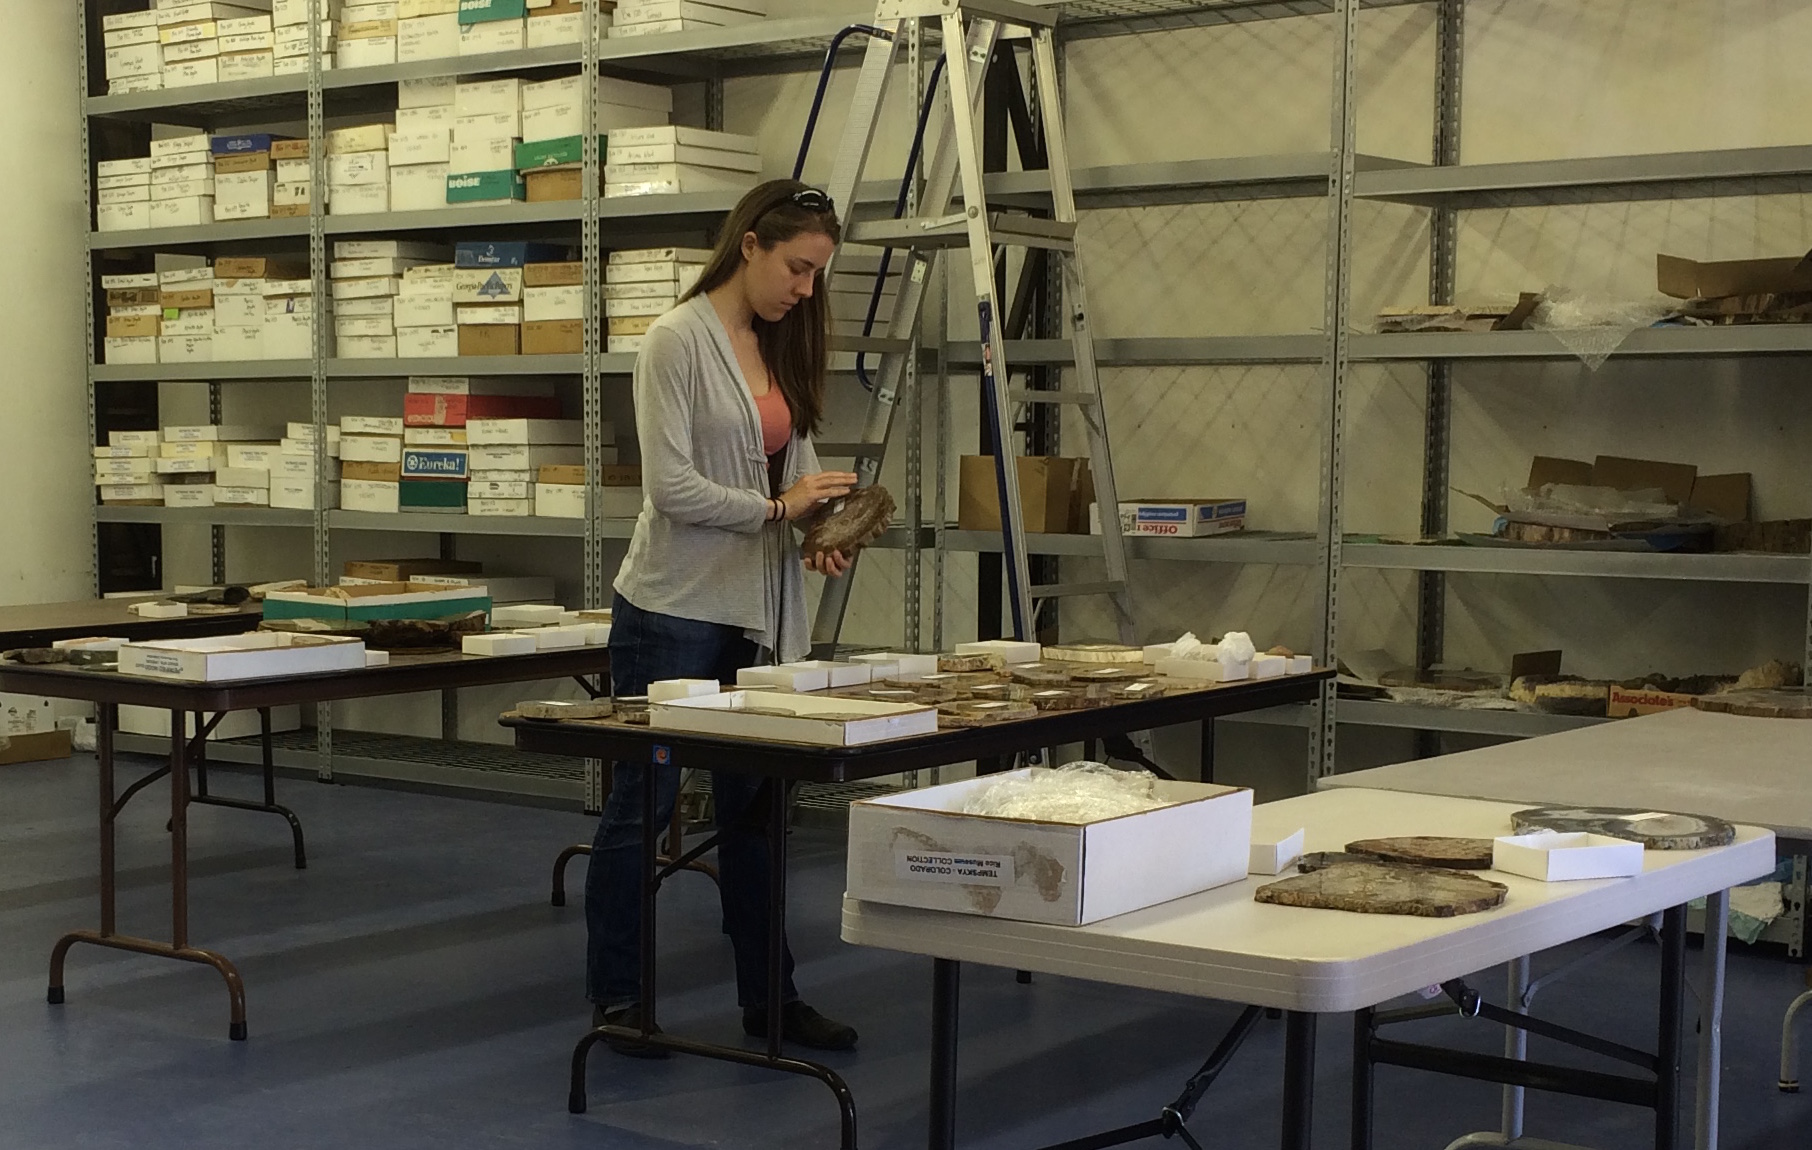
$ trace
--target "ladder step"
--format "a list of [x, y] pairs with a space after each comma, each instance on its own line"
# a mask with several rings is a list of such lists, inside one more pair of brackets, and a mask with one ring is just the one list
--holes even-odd
[[1034, 599], [1039, 599], [1099, 595], [1114, 595], [1125, 591], [1128, 587], [1123, 580], [1083, 583], [1070, 583], [1034, 585], [1030, 589]]
[[1035, 403], [1059, 405], [1075, 405], [1089, 407], [1097, 406], [1101, 399], [1094, 392], [1080, 391], [1021, 389], [1016, 388], [1008, 391], [1008, 398], [1015, 402]]
[[854, 442], [828, 442], [814, 441], [813, 446], [819, 455], [837, 458], [882, 458], [886, 444]]
[[1021, 3], [1016, 0], [982, 0], [972, 3], [967, 0], [881, 0], [877, 7], [876, 16], [879, 20], [940, 17], [951, 11], [960, 11], [964, 16], [994, 18], [1006, 23], [1029, 27], [1054, 27], [1060, 14], [1058, 8]]
[[[829, 342], [829, 350], [834, 352], [878, 354], [907, 354], [911, 349], [911, 340], [891, 339], [880, 336], [831, 335]], [[883, 322], [876, 326], [886, 326]]]
[[[847, 242], [887, 247], [924, 249], [965, 247], [969, 243], [967, 216], [960, 212], [941, 217], [867, 221], [858, 221], [850, 227]], [[1020, 213], [989, 213], [988, 229], [992, 243], [1073, 252], [1076, 222], [1036, 218]]]

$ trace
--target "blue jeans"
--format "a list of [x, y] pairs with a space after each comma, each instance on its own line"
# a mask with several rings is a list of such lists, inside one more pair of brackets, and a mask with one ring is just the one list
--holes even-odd
[[[594, 839], [585, 888], [588, 937], [586, 996], [609, 1009], [638, 1001], [640, 984], [640, 895], [645, 873], [642, 863], [642, 811], [645, 788], [654, 785], [654, 830], [663, 832], [672, 816], [680, 782], [678, 768], [619, 763], [613, 766], [612, 786]], [[724, 929], [733, 943], [739, 1006], [764, 1007], [767, 997], [769, 844], [766, 812], [749, 810], [762, 786], [760, 777], [729, 772], [711, 772], [719, 841], [717, 859]], [[678, 678], [713, 678], [733, 684], [738, 670], [756, 663], [758, 648], [739, 628], [642, 611], [618, 594], [614, 601], [610, 646], [613, 689], [617, 695], [644, 695], [650, 682]], [[783, 937], [784, 1001], [796, 999], [793, 956]]]

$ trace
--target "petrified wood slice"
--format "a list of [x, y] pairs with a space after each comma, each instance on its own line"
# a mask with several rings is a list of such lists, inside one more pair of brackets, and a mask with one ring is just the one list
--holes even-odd
[[1812, 719], [1812, 695], [1801, 689], [1758, 689], [1736, 690], [1698, 697], [1693, 702], [1693, 707], [1709, 712], [1719, 712], [1751, 717]]
[[1103, 701], [1091, 699], [1085, 691], [1059, 687], [1039, 689], [1031, 692], [1029, 700], [1038, 711], [1060, 711], [1085, 709], [1097, 705]]
[[939, 726], [944, 727], [973, 727], [1034, 717], [1038, 712], [1030, 703], [1003, 701], [982, 701], [966, 700], [940, 704], [937, 708]]
[[1361, 840], [1347, 844], [1346, 852], [1390, 862], [1462, 869], [1488, 869], [1492, 866], [1493, 844], [1491, 839], [1436, 836], [1410, 836]]
[[850, 558], [885, 531], [895, 509], [893, 497], [884, 487], [873, 485], [852, 492], [831, 509], [817, 517], [807, 531], [801, 546], [805, 555], [840, 552]]
[[1080, 669], [1077, 665], [1048, 661], [1034, 663], [1016, 664], [1006, 668], [1014, 682], [1036, 687], [1060, 687], [1069, 683], [1073, 674]]
[[1332, 851], [1306, 853], [1297, 862], [1297, 872], [1305, 874], [1325, 869], [1331, 866], [1346, 863], [1361, 863], [1370, 864], [1380, 861], [1371, 856]]
[[581, 719], [596, 719], [608, 717], [613, 713], [614, 706], [610, 699], [583, 701], [523, 701], [516, 706], [516, 713], [524, 719], [554, 721]]
[[1731, 824], [1708, 816], [1648, 811], [1632, 808], [1586, 807], [1556, 807], [1523, 809], [1512, 816], [1515, 833], [1522, 834], [1544, 829], [1565, 833], [1586, 832], [1642, 843], [1649, 850], [1695, 850], [1727, 845], [1734, 841], [1735, 831]]
[[941, 654], [938, 658], [938, 670], [943, 673], [973, 673], [998, 671], [1004, 667], [1004, 660], [997, 654]]
[[1501, 905], [1509, 889], [1504, 885], [1462, 872], [1437, 868], [1378, 863], [1340, 863], [1306, 874], [1299, 874], [1260, 887], [1253, 897], [1261, 903], [1367, 913], [1443, 918], [1479, 912]]

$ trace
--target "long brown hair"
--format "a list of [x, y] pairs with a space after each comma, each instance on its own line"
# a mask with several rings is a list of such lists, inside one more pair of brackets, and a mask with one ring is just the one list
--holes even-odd
[[[822, 418], [824, 381], [828, 365], [829, 307], [822, 271], [814, 274], [813, 294], [795, 305], [780, 321], [770, 322], [757, 315], [752, 320], [762, 360], [777, 381], [796, 429], [803, 435], [816, 434]], [[811, 189], [807, 185], [789, 178], [764, 182], [746, 194], [727, 217], [710, 258], [696, 283], [683, 295], [681, 302], [706, 294], [730, 281], [743, 266], [742, 237], [752, 231], [763, 251], [806, 233], [825, 234], [835, 243], [840, 239], [841, 227], [834, 210], [813, 211], [794, 202], [794, 195]]]

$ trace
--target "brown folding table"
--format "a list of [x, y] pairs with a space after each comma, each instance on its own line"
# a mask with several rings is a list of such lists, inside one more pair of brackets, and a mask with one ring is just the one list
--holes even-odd
[[178, 618], [144, 618], [129, 611], [130, 603], [146, 599], [95, 599], [61, 603], [0, 606], [0, 650], [51, 645], [54, 641], [95, 636], [107, 636], [134, 640], [205, 637], [240, 633], [256, 629], [262, 619], [261, 604], [248, 602], [233, 610], [189, 614]]
[[[240, 1040], [247, 1034], [243, 986], [233, 962], [220, 954], [189, 944], [186, 813], [192, 801], [279, 814], [291, 822], [298, 868], [305, 865], [300, 826], [293, 813], [274, 802], [269, 710], [277, 706], [575, 677], [589, 693], [597, 693], [584, 676], [608, 676], [608, 648], [589, 646], [514, 656], [476, 657], [455, 652], [393, 656], [388, 665], [327, 673], [206, 683], [123, 675], [112, 669], [0, 662], [0, 690], [96, 703], [100, 846], [100, 929], [76, 930], [61, 936], [51, 954], [48, 1000], [55, 1005], [64, 1001], [63, 969], [68, 950], [79, 942], [210, 965], [225, 978], [231, 1002], [229, 1038]], [[118, 934], [115, 928], [115, 822], [125, 804], [139, 791], [166, 775], [171, 785], [171, 836], [172, 934], [169, 942]], [[198, 765], [198, 789], [205, 789], [205, 740], [222, 714], [257, 709], [263, 718], [264, 803], [190, 793], [189, 767]], [[120, 704], [164, 709], [171, 713], [170, 762], [115, 794], [114, 736]], [[197, 718], [196, 734], [187, 736], [189, 715]]]
[[[788, 784], [850, 782], [1068, 744], [1088, 742], [1192, 721], [1204, 724], [1204, 747], [1211, 747], [1208, 730], [1214, 718], [1317, 698], [1331, 670], [1304, 675], [1205, 687], [1147, 700], [1073, 711], [1046, 712], [1032, 718], [851, 747], [817, 746], [731, 738], [638, 726], [614, 720], [544, 722], [506, 717], [521, 750], [681, 769], [723, 770], [754, 774], [766, 780], [770, 855], [768, 1003], [781, 998], [781, 949], [786, 901], [785, 833], [771, 833], [785, 824]], [[826, 1065], [783, 1055], [779, 1010], [769, 1010], [766, 1048], [758, 1053], [652, 1031], [656, 1023], [655, 901], [661, 882], [715, 846], [716, 836], [668, 861], [658, 860], [652, 786], [644, 789], [642, 828], [645, 880], [641, 901], [640, 1029], [606, 1026], [592, 1029], [576, 1044], [571, 1067], [569, 1111], [582, 1114], [586, 1107], [585, 1077], [588, 1054], [597, 1042], [614, 1037], [672, 1051], [815, 1078], [831, 1089], [841, 1111], [841, 1150], [856, 1150], [856, 1113], [853, 1097], [841, 1077]]]

